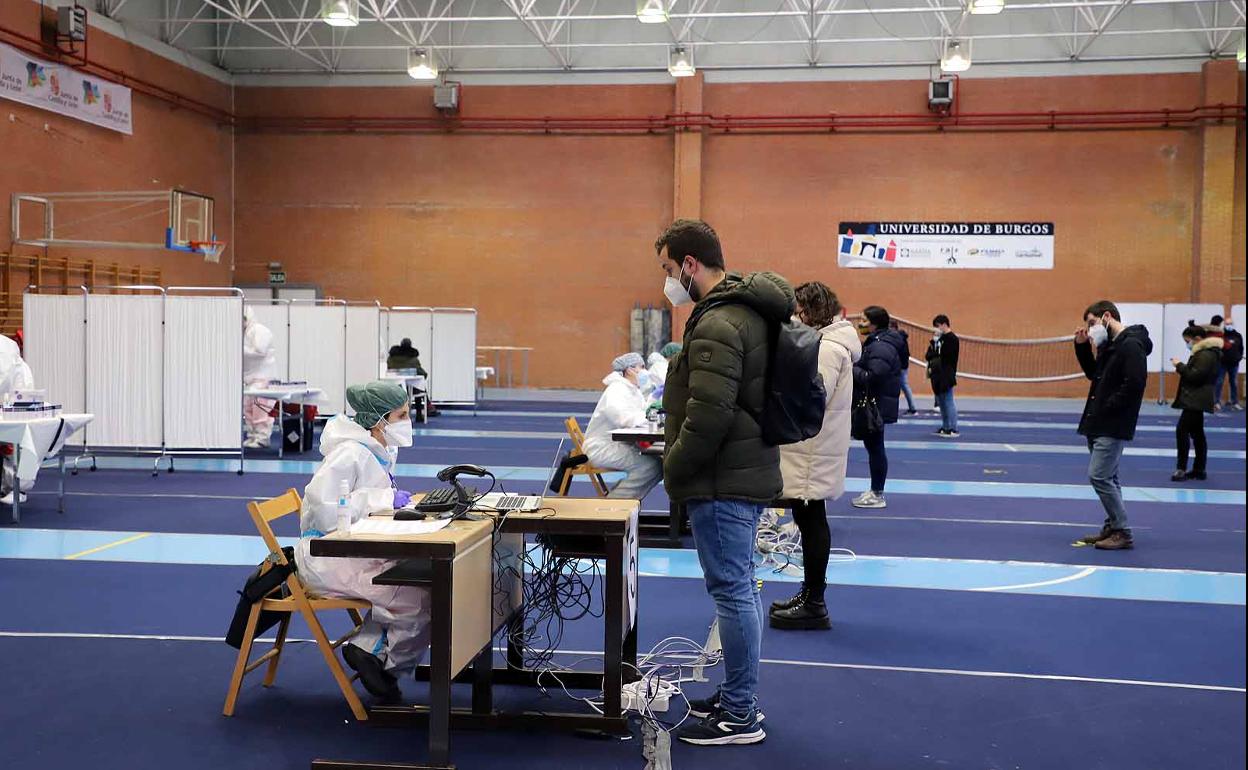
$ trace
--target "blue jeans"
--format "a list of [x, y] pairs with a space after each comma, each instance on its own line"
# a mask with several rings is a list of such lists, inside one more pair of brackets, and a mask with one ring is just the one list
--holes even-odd
[[707, 589], [715, 604], [725, 668], [725, 678], [719, 689], [721, 708], [737, 716], [749, 715], [755, 709], [763, 622], [763, 607], [755, 576], [753, 560], [758, 524], [765, 504], [738, 500], [688, 500], [686, 507]]
[[912, 412], [917, 411], [915, 405], [913, 392], [908, 382], [908, 368], [901, 369], [901, 392], [905, 396], [908, 407], [908, 411]]
[[1223, 381], [1229, 377], [1230, 384], [1229, 388], [1230, 390], [1228, 404], [1238, 404], [1239, 400], [1238, 375], [1238, 370], [1239, 366], [1238, 363], [1233, 367], [1219, 365], [1215, 380], [1215, 404], [1222, 404]]
[[1108, 437], [1088, 438], [1090, 457], [1088, 474], [1090, 481], [1106, 512], [1106, 519], [1103, 525], [1110, 531], [1125, 530], [1129, 532], [1119, 476], [1119, 467], [1125, 441]]
[[948, 431], [957, 431], [957, 409], [954, 397], [954, 388], [950, 389], [942, 393], [935, 394], [936, 403], [942, 418], [942, 429]]

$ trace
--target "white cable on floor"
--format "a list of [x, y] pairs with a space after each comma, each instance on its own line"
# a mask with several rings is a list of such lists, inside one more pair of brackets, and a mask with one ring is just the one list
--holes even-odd
[[[774, 573], [801, 576], [803, 550], [800, 533], [793, 520], [783, 521], [788, 511], [781, 508], [766, 508], [760, 519], [756, 547], [763, 564], [774, 565]], [[829, 553], [829, 563], [856, 561], [856, 555], [850, 548], [832, 547]]]

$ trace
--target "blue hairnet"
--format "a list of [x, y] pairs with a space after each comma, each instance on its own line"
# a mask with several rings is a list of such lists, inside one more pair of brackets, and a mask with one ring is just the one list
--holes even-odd
[[378, 380], [362, 385], [352, 385], [347, 388], [346, 393], [347, 402], [355, 410], [354, 421], [366, 429], [372, 429], [387, 413], [408, 404], [408, 393], [402, 385], [392, 381]]
[[637, 367], [644, 368], [645, 364], [644, 360], [640, 354], [635, 352], [629, 352], [614, 359], [612, 365], [613, 371], [619, 372], [623, 372], [630, 368]]

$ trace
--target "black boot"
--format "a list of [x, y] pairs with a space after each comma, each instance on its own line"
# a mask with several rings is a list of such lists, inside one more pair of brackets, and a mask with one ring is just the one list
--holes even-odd
[[397, 683], [397, 677], [384, 669], [384, 665], [379, 658], [349, 643], [341, 647], [342, 656], [349, 666], [360, 675], [360, 680], [366, 690], [386, 704], [396, 705], [402, 702], [402, 694]]
[[804, 603], [808, 594], [808, 589], [804, 584], [795, 595], [787, 600], [775, 601], [771, 603], [770, 608], [772, 613], [781, 610], [786, 610], [791, 609]]
[[813, 589], [805, 586], [802, 591], [804, 597], [802, 602], [790, 608], [770, 611], [769, 621], [770, 627], [786, 630], [828, 630], [831, 626], [822, 588]]

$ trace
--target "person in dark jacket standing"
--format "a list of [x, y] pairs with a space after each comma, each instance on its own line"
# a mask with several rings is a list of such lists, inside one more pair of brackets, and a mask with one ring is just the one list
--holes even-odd
[[[870, 306], [864, 309], [859, 331], [866, 333], [862, 356], [854, 365], [867, 382], [869, 392], [876, 402], [885, 425], [896, 423], [898, 419], [903, 358], [907, 343], [898, 332], [890, 328], [890, 315], [884, 307]], [[850, 502], [854, 507], [880, 509], [887, 507], [884, 493], [888, 469], [888, 463], [884, 441], [884, 428], [862, 440], [868, 453], [872, 487]]]
[[[1176, 427], [1177, 449], [1177, 469], [1172, 477], [1173, 481], [1206, 480], [1207, 444], [1204, 429], [1204, 413], [1214, 411], [1215, 401], [1213, 383], [1222, 364], [1223, 339], [1209, 335], [1203, 327], [1190, 325], [1182, 334], [1191, 353], [1188, 362], [1172, 357], [1171, 363], [1179, 376], [1178, 392], [1172, 404], [1173, 408], [1182, 410]], [[1191, 472], [1187, 471], [1189, 451], [1193, 443], [1195, 447], [1195, 459]]]
[[1124, 326], [1120, 312], [1112, 302], [1103, 300], [1088, 307], [1084, 314], [1084, 324], [1076, 330], [1074, 338], [1075, 353], [1084, 374], [1090, 381], [1089, 393], [1077, 431], [1086, 437], [1090, 453], [1089, 478], [1108, 516], [1100, 532], [1074, 541], [1077, 546], [1094, 545], [1097, 549], [1114, 550], [1133, 548], [1133, 539], [1128, 524], [1119, 478], [1119, 466], [1125, 442], [1133, 439], [1147, 381], [1147, 358], [1153, 348], [1147, 329], [1142, 325]]
[[927, 371], [942, 420], [942, 426], [935, 434], [947, 438], [955, 438], [960, 435], [957, 428], [957, 409], [954, 397], [960, 345], [958, 337], [951, 329], [950, 320], [947, 315], [942, 314], [936, 316], [933, 320], [934, 333], [925, 356], [927, 363]]
[[1219, 369], [1214, 384], [1215, 412], [1222, 408], [1223, 379], [1229, 379], [1229, 397], [1225, 408], [1230, 411], [1239, 411], [1243, 409], [1239, 402], [1238, 369], [1244, 357], [1244, 343], [1242, 335], [1236, 330], [1231, 319], [1224, 319], [1216, 314], [1211, 320], [1210, 328], [1216, 329], [1221, 332], [1223, 344]]
[[782, 277], [766, 272], [743, 275], [727, 272], [717, 233], [703, 221], [682, 219], [674, 222], [659, 238], [654, 246], [666, 279], [664, 293], [674, 306], [696, 303], [684, 328], [683, 347], [670, 363], [662, 401], [666, 414], [663, 477], [668, 497], [686, 507], [708, 592], [715, 602], [726, 678], [712, 697], [688, 701], [692, 717], [677, 731], [679, 740], [697, 745], [754, 744], [766, 738], [756, 700], [764, 609], [755, 581], [753, 560], [759, 520], [765, 506], [782, 493], [779, 447], [766, 444], [755, 416], [762, 412], [773, 329], [795, 312], [794, 291]]
[[902, 353], [901, 392], [907, 403], [906, 416], [912, 416], [917, 415], [913, 392], [908, 381], [908, 369], [911, 362], [908, 333], [898, 325], [897, 320], [891, 319], [889, 328], [899, 333], [906, 344]]

